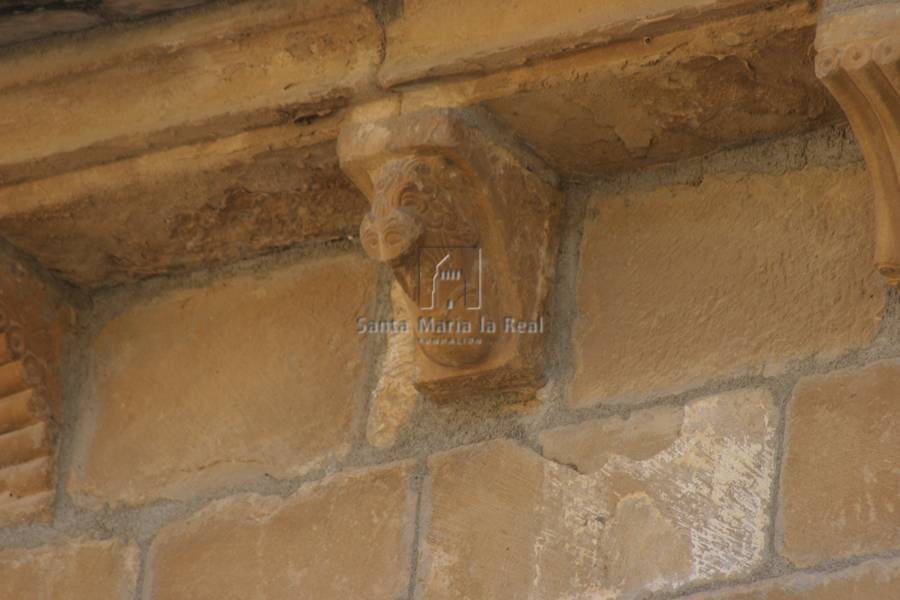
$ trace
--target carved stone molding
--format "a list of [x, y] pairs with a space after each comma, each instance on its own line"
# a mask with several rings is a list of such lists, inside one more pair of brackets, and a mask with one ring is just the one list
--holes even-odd
[[900, 7], [895, 3], [887, 3], [836, 15], [822, 21], [817, 32], [816, 73], [838, 101], [849, 119], [863, 151], [874, 185], [876, 232], [875, 265], [892, 286], [900, 286]]
[[496, 129], [483, 114], [470, 110], [442, 109], [390, 117], [376, 122], [349, 125], [339, 134], [338, 149], [342, 168], [370, 200], [371, 207], [360, 228], [362, 246], [370, 257], [389, 265], [405, 294], [416, 342], [417, 389], [439, 400], [485, 394], [532, 392], [543, 384], [543, 347], [550, 328], [546, 307], [558, 249], [558, 222], [562, 199], [554, 176], [534, 157]]
[[66, 319], [66, 311], [47, 284], [17, 261], [0, 261], [0, 525], [25, 521], [48, 516], [55, 494], [55, 477], [54, 473], [56, 428], [60, 415], [60, 380], [58, 371], [62, 337]]

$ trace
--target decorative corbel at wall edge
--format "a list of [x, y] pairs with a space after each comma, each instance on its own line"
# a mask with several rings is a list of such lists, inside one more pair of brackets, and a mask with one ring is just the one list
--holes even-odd
[[[556, 266], [559, 237], [559, 221], [563, 200], [556, 175], [536, 157], [497, 127], [486, 114], [474, 109], [434, 109], [345, 126], [337, 140], [341, 167], [367, 197], [372, 205], [359, 230], [363, 247], [370, 257], [388, 264], [404, 291], [416, 340], [416, 387], [432, 399], [442, 401], [500, 394], [530, 395], [544, 384], [544, 349], [550, 326], [547, 306]], [[440, 328], [441, 323], [457, 324], [456, 328]]]
[[57, 451], [58, 427], [62, 417], [60, 363], [63, 339], [73, 320], [74, 313], [49, 280], [16, 256], [0, 251], [0, 526], [49, 519], [55, 498], [55, 467]]
[[840, 104], [847, 116], [863, 151], [874, 186], [875, 242], [875, 265], [891, 286], [900, 286], [900, 3], [891, 2], [861, 8], [823, 18], [818, 25], [816, 41], [816, 73]]

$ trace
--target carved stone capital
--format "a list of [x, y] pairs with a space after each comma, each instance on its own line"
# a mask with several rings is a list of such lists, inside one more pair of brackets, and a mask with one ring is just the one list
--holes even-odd
[[831, 16], [820, 23], [817, 35], [816, 73], [838, 101], [849, 119], [866, 159], [874, 186], [876, 229], [876, 267], [892, 286], [900, 286], [900, 4], [888, 3], [863, 8]]
[[528, 393], [543, 385], [543, 348], [550, 326], [546, 310], [549, 290], [553, 279], [558, 245], [558, 222], [562, 200], [555, 177], [540, 161], [498, 130], [485, 116], [471, 110], [441, 109], [391, 117], [380, 121], [346, 126], [337, 140], [342, 168], [369, 199], [371, 207], [360, 228], [361, 244], [370, 257], [389, 265], [405, 293], [417, 346], [417, 387], [432, 398], [441, 400], [487, 393]]

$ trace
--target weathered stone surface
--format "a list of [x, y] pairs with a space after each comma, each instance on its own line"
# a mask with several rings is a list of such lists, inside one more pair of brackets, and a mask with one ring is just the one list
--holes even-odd
[[101, 25], [112, 21], [145, 16], [203, 3], [210, 0], [98, 0], [94, 2], [81, 2], [74, 0], [0, 0], [0, 46], [10, 46], [21, 42], [49, 37], [56, 34], [80, 31]]
[[481, 598], [497, 600], [531, 598], [589, 597], [602, 566], [598, 561], [600, 534], [606, 514], [601, 494], [590, 478], [579, 475], [572, 469], [551, 462], [509, 440], [500, 440], [431, 456], [422, 502], [423, 520], [420, 528], [418, 579], [415, 598], [423, 600]]
[[103, 21], [98, 16], [75, 10], [42, 10], [27, 13], [0, 16], [0, 46], [2, 46], [59, 33], [83, 30], [97, 25]]
[[900, 363], [893, 361], [874, 364], [862, 369], [803, 379], [797, 385], [788, 409], [787, 447], [783, 470], [781, 522], [783, 526], [782, 553], [799, 566], [808, 566], [821, 562], [900, 548], [900, 413], [897, 392], [900, 381]]
[[900, 25], [900, 14], [894, 0], [826, 0], [819, 16], [816, 39], [816, 47], [817, 51], [831, 47], [848, 45], [855, 41], [861, 43], [860, 48], [874, 41], [888, 41], [895, 35], [896, 27]]
[[167, 150], [36, 181], [0, 188], [0, 233], [66, 279], [81, 286], [94, 287], [127, 282], [157, 274], [231, 262], [295, 244], [355, 234], [367, 202], [339, 169], [333, 141], [335, 126], [302, 127], [291, 125], [258, 130], [212, 142]]
[[[429, 79], [409, 92], [423, 92], [439, 107], [497, 99], [494, 109], [563, 171], [585, 173], [672, 158], [674, 152], [704, 153], [718, 146], [807, 127], [810, 121], [839, 116], [836, 106], [815, 79], [808, 50], [816, 17], [805, 0], [790, 0], [766, 6], [752, 0], [655, 0], [598, 4], [579, 0], [548, 15], [539, 1], [524, 2], [498, 20], [499, 6], [467, 1], [460, 6], [444, 0], [412, 3], [388, 27], [384, 78], [397, 62], [404, 77]], [[264, 0], [249, 6], [225, 6], [139, 27], [93, 33], [78, 41], [78, 52], [50, 40], [37, 52], [11, 57], [0, 65], [0, 107], [43, 106], [42, 118], [12, 119], [5, 128], [16, 142], [0, 163], [0, 183], [37, 178], [145, 152], [314, 115], [382, 93], [372, 83], [380, 61], [381, 33], [372, 11], [362, 2]], [[505, 70], [485, 77], [449, 78], [446, 85], [430, 80], [438, 73], [493, 70], [501, 65]], [[476, 14], [480, 15], [458, 32], [447, 26]], [[668, 101], [651, 107], [648, 99], [661, 92]], [[463, 52], [433, 51], [445, 42]], [[59, 103], [58, 99], [79, 97], [77, 107]], [[577, 102], [581, 83], [590, 102]], [[61, 130], [57, 122], [83, 124]], [[431, 62], [423, 71], [413, 64]]]
[[[41, 390], [47, 403], [42, 412], [59, 423], [62, 419], [61, 393], [62, 384], [58, 364], [62, 356], [64, 339], [75, 320], [75, 313], [58, 285], [43, 273], [31, 262], [0, 248], [0, 330], [7, 334], [0, 337], [0, 364], [28, 356], [37, 359], [40, 364]], [[4, 378], [0, 388], [5, 396], [12, 391], [9, 380]], [[0, 433], [10, 430], [0, 423]], [[1, 408], [0, 413], [9, 414]]]
[[31, 549], [0, 550], [0, 597], [11, 600], [132, 600], [139, 568], [140, 556], [138, 547], [113, 540], [100, 541], [73, 540]]
[[416, 499], [410, 488], [408, 463], [345, 474], [305, 486], [288, 498], [247, 495], [216, 502], [189, 519], [166, 527], [153, 543], [149, 565], [150, 575], [145, 593], [148, 600], [219, 600], [230, 599], [281, 600], [289, 597], [325, 600], [405, 598], [411, 567], [411, 555]]
[[590, 200], [581, 251], [578, 291], [579, 318], [575, 335], [576, 367], [571, 402], [581, 407], [603, 401], [626, 402], [646, 394], [678, 391], [712, 377], [764, 371], [776, 374], [789, 359], [816, 354], [828, 357], [868, 343], [875, 335], [884, 305], [883, 284], [871, 265], [872, 241], [871, 197], [868, 176], [860, 164], [837, 168], [813, 167], [777, 175], [738, 173], [706, 176], [698, 185], [660, 185], [646, 192], [638, 189], [603, 198], [599, 192]]
[[162, 12], [188, 7], [203, 3], [209, 0], [103, 0], [104, 7], [110, 10], [117, 15], [128, 17], [140, 17]]
[[826, 17], [844, 13], [869, 5], [890, 4], [895, 0], [823, 0], [822, 15]]
[[657, 34], [683, 26], [686, 20], [694, 24], [701, 20], [759, 8], [758, 2], [743, 0], [614, 0], [598, 4], [589, 0], [570, 0], [549, 11], [542, 0], [528, 0], [516, 3], [514, 10], [504, 3], [486, 3], [475, 0], [405, 0], [401, 15], [387, 25], [387, 55], [379, 72], [380, 80], [389, 85], [430, 77], [491, 70], [520, 64], [551, 54]]
[[[562, 175], [582, 177], [704, 153], [755, 138], [785, 135], [840, 116], [839, 108], [814, 76], [808, 50], [816, 17], [805, 0], [791, 0], [764, 7], [746, 0], [671, 0], [597, 5], [579, 1], [549, 18], [538, 3], [528, 2], [500, 22], [504, 49], [492, 49], [475, 76], [424, 80], [395, 92], [378, 89], [374, 82], [384, 40], [371, 8], [362, 2], [259, 0], [250, 5], [229, 3], [160, 20], [80, 35], [76, 43], [42, 42], [33, 50], [0, 57], [0, 147], [8, 148], [0, 158], [0, 233], [77, 285], [96, 287], [156, 274], [227, 262], [286, 245], [349, 233], [345, 222], [358, 220], [357, 198], [333, 169], [334, 122], [346, 106], [396, 104], [396, 113], [476, 104], [488, 109]], [[450, 3], [415, 3], [387, 28], [392, 31], [411, 21], [438, 22]], [[299, 136], [315, 135], [317, 144], [309, 161], [298, 148], [315, 144], [285, 139], [295, 127]], [[500, 25], [481, 18], [472, 35], [494, 34]], [[177, 227], [183, 218], [200, 220], [190, 232]], [[466, 2], [456, 11], [469, 16], [477, 3]], [[445, 53], [450, 71], [463, 63]], [[519, 21], [536, 25], [513, 35]], [[492, 15], [498, 7], [477, 4], [478, 9]], [[292, 161], [300, 166], [292, 177], [285, 168]], [[411, 59], [434, 55], [418, 51]]]
[[370, 312], [374, 295], [374, 273], [370, 266], [355, 255], [312, 260], [265, 275], [242, 275], [201, 288], [169, 292], [136, 306], [108, 323], [93, 344], [90, 389], [85, 398], [71, 489], [83, 503], [103, 502], [136, 504], [162, 497], [185, 497], [199, 489], [222, 485], [265, 472], [276, 477], [297, 476], [346, 450], [366, 371], [362, 350], [365, 336], [355, 334], [356, 316]]
[[881, 561], [873, 560], [858, 566], [832, 573], [820, 574], [798, 574], [712, 593], [698, 594], [689, 596], [684, 600], [879, 600], [900, 597], [900, 561]]
[[286, 123], [332, 111], [355, 95], [371, 91], [374, 71], [380, 57], [381, 32], [370, 8], [354, 0], [262, 0], [250, 3], [224, 4], [175, 19], [155, 21], [144, 26], [92, 31], [79, 41], [76, 47], [59, 40], [46, 40], [36, 51], [15, 53], [0, 58], [0, 146], [5, 150], [0, 158], [0, 184], [7, 184], [99, 164], [147, 152], [227, 136], [258, 127]]
[[4, 252], [0, 256], [0, 525], [49, 517], [54, 497], [57, 426], [62, 420], [62, 375], [60, 367], [64, 336], [73, 323], [74, 315], [55, 285], [23, 260]]
[[603, 589], [611, 597], [630, 597], [641, 592], [678, 589], [681, 585], [747, 575], [762, 563], [770, 514], [769, 501], [774, 474], [774, 447], [778, 416], [770, 395], [765, 390], [743, 390], [693, 400], [685, 407], [662, 407], [636, 412], [627, 419], [613, 418], [587, 422], [542, 433], [540, 440], [546, 457], [571, 466], [594, 479], [603, 493], [608, 512], [602, 533], [600, 561], [604, 564]]
[[426, 107], [481, 103], [529, 143], [548, 163], [566, 176], [585, 177], [702, 154], [742, 141], [803, 130], [816, 123], [842, 118], [839, 108], [816, 78], [808, 49], [814, 38], [815, 15], [806, 2], [789, 2], [770, 10], [707, 24], [702, 22], [664, 35], [641, 38], [591, 50], [569, 54], [517, 68], [472, 78], [440, 80], [405, 91], [402, 104], [404, 113]]
[[[387, 344], [379, 378], [371, 397], [367, 428], [367, 439], [371, 445], [381, 448], [392, 447], [403, 428], [408, 424], [418, 404], [419, 395], [414, 385], [415, 373], [415, 342], [413, 329], [407, 327], [406, 331], [398, 330], [387, 333]], [[394, 321], [398, 323], [402, 321], [413, 322], [407, 309], [405, 296], [399, 284], [394, 283], [391, 290], [391, 297]]]

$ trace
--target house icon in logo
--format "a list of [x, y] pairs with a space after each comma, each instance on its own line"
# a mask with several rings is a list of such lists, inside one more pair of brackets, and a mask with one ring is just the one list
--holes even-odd
[[477, 247], [424, 247], [419, 249], [418, 264], [417, 300], [420, 311], [433, 311], [450, 312], [462, 309], [474, 311], [481, 310], [483, 305], [482, 291], [483, 277], [482, 249]]

